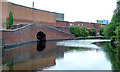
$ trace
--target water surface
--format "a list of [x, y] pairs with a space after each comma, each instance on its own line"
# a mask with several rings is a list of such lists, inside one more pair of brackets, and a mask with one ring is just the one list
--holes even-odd
[[[3, 57], [3, 69], [6, 70], [110, 70], [114, 69], [119, 68], [119, 65], [114, 65], [117, 64], [119, 64], [116, 59], [115, 59], [111, 61], [111, 60], [115, 53], [114, 54], [107, 50], [109, 47], [109, 40], [103, 40], [94, 39], [90, 40], [75, 40], [57, 41], [51, 41], [43, 42], [33, 43], [22, 46], [17, 47], [9, 49], [5, 49]], [[120, 53], [116, 54], [119, 55], [119, 54]], [[113, 64], [114, 61], [115, 64]], [[96, 42], [98, 43], [95, 43]], [[101, 42], [103, 43], [100, 43]]]

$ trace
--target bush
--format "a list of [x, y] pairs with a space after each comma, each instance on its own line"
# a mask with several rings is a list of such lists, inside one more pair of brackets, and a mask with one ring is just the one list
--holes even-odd
[[89, 35], [92, 36], [96, 36], [96, 34], [97, 32], [95, 28], [91, 28], [90, 31]]
[[80, 35], [80, 36], [85, 37], [89, 36], [88, 35], [88, 32], [84, 26], [82, 26], [80, 32], [81, 30]]
[[70, 33], [73, 34], [78, 37], [80, 36], [80, 28], [77, 26], [70, 26]]
[[9, 15], [9, 19], [7, 25], [6, 26], [8, 27], [13, 26], [13, 15], [11, 11], [10, 11]]
[[76, 35], [74, 36], [81, 37], [79, 36], [84, 37], [88, 36], [88, 32], [84, 26], [80, 28], [79, 26], [71, 26], [70, 29], [70, 33]]

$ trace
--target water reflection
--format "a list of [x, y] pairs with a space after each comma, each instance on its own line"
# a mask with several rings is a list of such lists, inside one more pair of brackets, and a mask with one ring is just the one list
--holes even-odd
[[[82, 44], [86, 45], [84, 44], [86, 43], [81, 43], [87, 41], [82, 41], [82, 42], [78, 41], [78, 40], [76, 41], [70, 41], [72, 42], [65, 41], [43, 41], [35, 43], [33, 43], [16, 48], [12, 49], [5, 49], [4, 55], [3, 58], [3, 69], [6, 70], [111, 70], [111, 66], [113, 70], [115, 70], [120, 69], [120, 52], [119, 54], [120, 49], [116, 48], [110, 47], [110, 45], [108, 42], [104, 42], [100, 43], [98, 42], [91, 45], [91, 43], [98, 41], [96, 40], [88, 40], [88, 46], [81, 47], [81, 45]], [[58, 43], [63, 43], [69, 45], [67, 46], [58, 45]], [[69, 46], [73, 42], [73, 44], [77, 45], [77, 46]], [[93, 45], [98, 48], [92, 48]], [[104, 40], [99, 40], [100, 42]], [[79, 47], [77, 47], [79, 45], [80, 45]], [[66, 42], [68, 43], [65, 43]], [[75, 44], [76, 43], [78, 44]]]
[[63, 58], [64, 56], [64, 52], [69, 50], [68, 49], [67, 47], [60, 46], [56, 46], [56, 41], [40, 41], [42, 42], [33, 43], [22, 46], [21, 46], [14, 48], [9, 49], [5, 49], [4, 55], [2, 59], [3, 59], [3, 67], [2, 65], [3, 70], [38, 70], [42, 69], [46, 67], [52, 66], [56, 64], [56, 58]]
[[43, 51], [46, 46], [46, 40], [40, 40], [42, 41], [37, 41], [37, 50], [39, 51]]
[[[57, 45], [62, 46], [64, 46], [69, 47], [69, 51], [65, 52], [64, 53], [64, 58], [61, 59], [57, 58], [56, 61], [56, 65], [54, 66], [48, 67], [44, 69], [46, 70], [111, 70], [111, 64], [109, 60], [107, 60], [103, 51], [101, 51], [101, 48], [100, 43], [98, 43], [98, 42], [107, 41], [111, 41], [109, 40], [97, 40], [99, 41], [95, 40], [69, 40], [65, 41], [57, 42]], [[93, 42], [97, 42], [97, 43], [96, 43]], [[93, 44], [91, 43], [95, 43], [94, 44]]]
[[100, 47], [92, 43], [99, 42], [109, 41], [111, 40], [107, 40], [93, 39], [88, 39], [86, 40], [69, 40], [58, 42], [57, 41], [57, 45], [62, 46], [76, 47], [80, 47], [89, 48], [100, 49]]
[[112, 45], [109, 43], [103, 42], [105, 43], [101, 43], [101, 45], [103, 48], [102, 49], [106, 54], [107, 58], [111, 61], [112, 67], [113, 70], [117, 70], [117, 72], [120, 72], [120, 43], [116, 45]]

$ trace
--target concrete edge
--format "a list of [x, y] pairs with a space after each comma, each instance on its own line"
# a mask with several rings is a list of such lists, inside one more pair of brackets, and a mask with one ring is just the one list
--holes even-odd
[[[28, 41], [17, 43], [7, 44], [3, 45], [5, 46], [5, 49], [12, 49], [24, 46], [32, 43], [36, 43], [37, 41], [38, 40], [34, 40], [32, 41]], [[75, 40], [73, 39], [49, 39], [45, 41], [56, 41], [69, 40]]]
[[[61, 39], [48, 39], [45, 41], [56, 41], [69, 40], [82, 39], [106, 39], [106, 37], [81, 37], [77, 38], [73, 38]], [[27, 41], [18, 43], [6, 44], [5, 45], [6, 48], [10, 47], [14, 47], [24, 45], [32, 43], [36, 43], [37, 41], [38, 40], [34, 40], [32, 41]]]

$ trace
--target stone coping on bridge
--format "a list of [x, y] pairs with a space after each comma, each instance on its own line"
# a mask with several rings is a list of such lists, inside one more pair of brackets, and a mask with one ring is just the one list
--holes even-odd
[[70, 27], [65, 27], [59, 26], [61, 27], [55, 27], [58, 28], [68, 28]]
[[[69, 34], [71, 33], [64, 32], [61, 30], [57, 29], [57, 28], [44, 25], [40, 25], [43, 27], [45, 27], [56, 30], [57, 31], [61, 32], [65, 34], [73, 35], [75, 34]], [[39, 25], [38, 23], [37, 25]]]
[[[20, 28], [14, 29], [4, 29], [0, 30], [0, 31], [4, 31], [13, 32], [19, 30], [24, 29], [24, 28], [29, 26], [33, 24], [26, 24], [26, 25]], [[20, 24], [19, 23], [19, 25], [20, 25]]]

